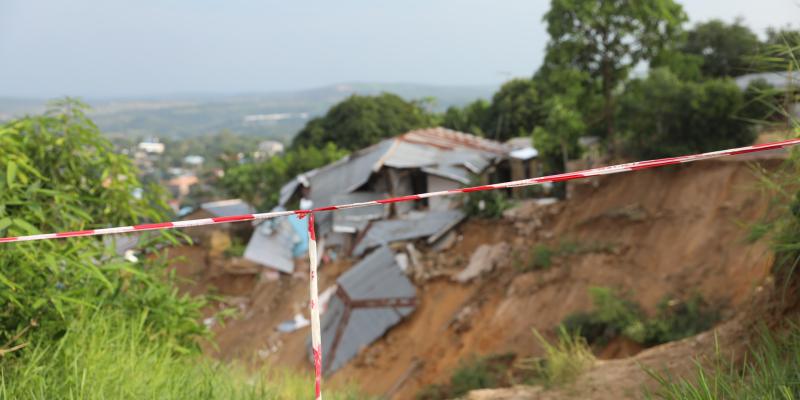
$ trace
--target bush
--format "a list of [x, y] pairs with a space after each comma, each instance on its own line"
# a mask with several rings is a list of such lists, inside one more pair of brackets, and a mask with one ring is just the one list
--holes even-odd
[[[0, 364], [0, 399], [142, 399], [294, 399], [311, 397], [313, 377], [266, 369], [258, 371], [254, 375], [248, 374], [244, 368], [222, 364], [203, 358], [199, 355], [177, 355], [164, 340], [153, 336], [153, 331], [146, 326], [147, 312], [136, 316], [128, 316], [115, 312], [81, 316], [68, 324], [64, 336], [55, 343], [40, 335], [32, 342], [30, 351], [15, 359]], [[326, 398], [341, 399], [363, 399], [352, 392], [340, 393], [326, 392]]]
[[509, 386], [513, 383], [514, 373], [512, 367], [515, 357], [511, 352], [504, 354], [497, 354], [479, 357], [474, 356], [460, 362], [458, 367], [453, 373], [448, 384], [439, 384], [429, 385], [421, 389], [416, 396], [417, 400], [430, 400], [449, 399], [462, 396], [473, 390]]
[[[134, 191], [143, 187], [128, 157], [114, 153], [111, 144], [85, 115], [85, 106], [75, 101], [67, 100], [55, 104], [43, 115], [20, 118], [0, 125], [0, 236], [17, 236], [47, 232], [98, 228], [167, 219], [167, 207], [159, 187], [146, 188], [144, 199], [134, 196]], [[0, 344], [24, 330], [34, 330], [47, 337], [56, 338], [63, 334], [65, 324], [85, 309], [112, 309], [137, 314], [146, 309], [145, 323], [154, 328], [153, 332], [169, 337], [176, 350], [196, 349], [195, 337], [207, 332], [199, 321], [201, 301], [178, 295], [172, 283], [173, 276], [166, 273], [166, 260], [162, 257], [142, 257], [136, 265], [126, 261], [101, 239], [93, 237], [78, 237], [69, 239], [0, 244]], [[141, 237], [140, 249], [147, 251], [176, 238], [174, 234], [163, 232]]]
[[659, 304], [657, 316], [645, 322], [644, 327], [645, 333], [643, 343], [647, 345], [654, 345], [679, 340], [710, 329], [719, 318], [718, 312], [712, 310], [699, 294], [691, 297], [686, 301], [664, 300]]
[[716, 79], [699, 82], [682, 82], [667, 69], [653, 69], [647, 78], [630, 81], [620, 101], [619, 127], [624, 139], [623, 147], [628, 155], [639, 158], [654, 158], [709, 151], [752, 144], [755, 139], [755, 132], [750, 123], [739, 116], [745, 104], [744, 94], [730, 79]]
[[593, 311], [571, 314], [562, 321], [562, 326], [569, 332], [580, 334], [589, 344], [602, 346], [621, 334], [638, 343], [650, 346], [677, 340], [694, 335], [711, 328], [719, 319], [719, 314], [714, 310], [697, 294], [684, 301], [668, 298], [660, 301], [656, 317], [646, 318], [637, 305], [628, 300], [618, 297], [611, 289], [594, 287], [590, 290], [594, 306]]
[[502, 191], [495, 190], [483, 191], [468, 193], [464, 202], [463, 209], [466, 214], [471, 217], [475, 217], [491, 219], [495, 219], [502, 218], [504, 211], [511, 207], [512, 203]]

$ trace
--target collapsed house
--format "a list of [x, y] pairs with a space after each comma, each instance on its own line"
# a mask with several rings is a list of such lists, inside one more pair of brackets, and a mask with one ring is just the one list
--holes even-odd
[[[324, 373], [328, 374], [340, 368], [351, 359], [363, 348], [382, 336], [386, 331], [413, 312], [416, 307], [416, 289], [397, 264], [394, 253], [386, 247], [380, 247], [342, 275], [337, 281], [337, 289], [329, 301], [321, 323], [322, 350]], [[309, 357], [313, 358], [308, 339]]]
[[[286, 209], [319, 207], [427, 192], [453, 190], [472, 184], [486, 183], [496, 171], [497, 164], [508, 156], [508, 147], [500, 143], [465, 133], [442, 128], [432, 128], [412, 131], [383, 141], [354, 153], [332, 164], [301, 174], [281, 188], [278, 207]], [[357, 209], [319, 213], [316, 217], [321, 255], [326, 252], [330, 255], [350, 254], [361, 255], [364, 251], [377, 245], [404, 240], [440, 237], [464, 218], [459, 209], [461, 198], [442, 196], [414, 202], [397, 203]], [[285, 226], [281, 229], [257, 229], [247, 247], [274, 248], [285, 245], [293, 233]], [[288, 252], [276, 253], [245, 257], [266, 267], [290, 273], [294, 270], [286, 260]]]

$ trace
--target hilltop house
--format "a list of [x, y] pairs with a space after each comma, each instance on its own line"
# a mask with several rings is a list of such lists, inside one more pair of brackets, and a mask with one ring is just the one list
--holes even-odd
[[[498, 162], [506, 159], [509, 150], [506, 145], [469, 134], [442, 128], [430, 128], [412, 131], [383, 141], [354, 153], [334, 163], [299, 175], [280, 189], [279, 207], [287, 209], [318, 207], [433, 191], [444, 191], [487, 182], [497, 173]], [[334, 213], [320, 213], [316, 216], [320, 246], [334, 251], [330, 254], [348, 254], [353, 251], [359, 255], [371, 247], [389, 244], [396, 241], [427, 238], [439, 239], [465, 217], [459, 208], [461, 198], [447, 196], [430, 198], [419, 201], [348, 210]], [[244, 257], [259, 264], [285, 272], [292, 272], [285, 254], [279, 256], [274, 252], [257, 252], [258, 248], [274, 248], [287, 243], [288, 238], [294, 238], [292, 243], [297, 243], [297, 235], [287, 225], [255, 230]]]

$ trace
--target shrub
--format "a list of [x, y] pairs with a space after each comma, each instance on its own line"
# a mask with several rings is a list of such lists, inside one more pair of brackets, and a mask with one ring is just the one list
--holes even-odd
[[562, 326], [569, 332], [578, 334], [585, 338], [589, 344], [602, 346], [615, 337], [622, 335], [636, 342], [646, 345], [655, 345], [681, 339], [704, 331], [712, 327], [719, 318], [719, 314], [708, 305], [698, 294], [685, 301], [667, 298], [659, 303], [657, 314], [652, 318], [646, 318], [637, 305], [628, 300], [619, 297], [609, 288], [594, 287], [589, 289], [592, 296], [594, 308], [591, 312], [582, 312], [569, 315], [562, 322]]
[[[129, 158], [115, 153], [110, 143], [85, 114], [86, 107], [79, 102], [68, 100], [53, 104], [45, 114], [17, 119], [0, 126], [0, 236], [15, 236], [57, 231], [90, 229], [118, 225], [128, 225], [167, 218], [163, 192], [154, 186], [146, 189], [144, 198], [134, 196], [134, 191], [143, 187]], [[0, 244], [0, 344], [29, 327], [49, 337], [56, 338], [63, 334], [65, 324], [85, 308], [121, 310], [138, 315], [143, 310], [147, 310], [145, 322], [170, 339], [177, 350], [185, 351], [196, 346], [193, 338], [206, 332], [199, 320], [202, 302], [178, 295], [172, 284], [173, 276], [165, 273], [166, 261], [163, 257], [143, 257], [135, 264], [126, 261], [101, 239], [93, 237], [79, 237], [70, 239]], [[143, 236], [139, 248], [148, 251], [175, 238], [175, 234], [161, 232]]]
[[631, 81], [620, 99], [619, 126], [624, 138], [625, 153], [638, 158], [653, 158], [708, 151], [751, 144], [755, 138], [755, 132], [750, 123], [738, 116], [745, 104], [744, 94], [730, 79], [715, 79], [698, 82], [683, 82], [666, 69], [653, 69], [647, 78]]
[[471, 217], [475, 217], [493, 219], [497, 219], [502, 217], [505, 210], [511, 207], [512, 203], [508, 198], [506, 194], [498, 190], [482, 191], [469, 193], [466, 197], [464, 202], [463, 209], [466, 214]]
[[416, 395], [417, 400], [431, 400], [448, 399], [462, 396], [472, 390], [508, 386], [512, 383], [515, 373], [512, 368], [515, 357], [514, 353], [504, 353], [478, 357], [474, 356], [460, 362], [458, 367], [453, 373], [448, 384], [435, 384], [424, 387]]
[[678, 340], [701, 332], [710, 329], [719, 318], [719, 313], [711, 309], [701, 296], [695, 294], [686, 301], [668, 300], [662, 300], [658, 307], [657, 317], [644, 322], [644, 338], [643, 343], [647, 345], [653, 345]]

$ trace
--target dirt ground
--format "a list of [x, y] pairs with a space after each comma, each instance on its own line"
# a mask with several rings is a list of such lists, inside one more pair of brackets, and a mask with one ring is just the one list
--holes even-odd
[[[755, 159], [710, 161], [603, 177], [573, 185], [571, 199], [544, 207], [525, 201], [500, 221], [469, 220], [457, 228], [458, 238], [449, 250], [424, 252], [424, 265], [436, 272], [435, 277], [417, 281], [420, 302], [417, 311], [378, 341], [363, 349], [353, 361], [327, 378], [325, 383], [334, 387], [352, 382], [367, 393], [397, 399], [411, 399], [426, 384], [446, 382], [460, 361], [474, 355], [512, 352], [522, 356], [541, 354], [531, 332], [534, 328], [552, 337], [553, 330], [567, 315], [592, 308], [588, 290], [593, 285], [613, 288], [642, 306], [646, 313], [654, 313], [658, 303], [668, 296], [684, 298], [698, 293], [722, 312], [723, 322], [717, 327], [731, 343], [742, 342], [738, 310], [750, 303], [768, 275], [772, 257], [765, 243], [746, 241], [747, 226], [766, 215], [768, 200], [760, 191], [750, 165]], [[273, 282], [254, 275], [235, 276], [214, 270], [200, 248], [172, 249], [187, 259], [177, 267], [181, 275], [200, 282], [184, 289], [197, 293], [209, 290], [222, 296], [227, 306], [240, 308], [240, 317], [215, 324], [216, 346], [207, 346], [208, 352], [223, 360], [244, 360], [255, 365], [270, 364], [310, 371], [306, 348], [307, 329], [285, 334], [275, 332], [277, 324], [306, 309], [307, 280], [285, 276]], [[619, 358], [600, 362], [575, 385], [584, 397], [605, 399], [641, 396], [640, 385], [647, 380], [637, 362], [690, 369], [689, 359], [711, 348], [708, 334], [642, 351], [640, 347], [618, 342], [600, 352], [600, 358]], [[464, 268], [478, 245], [507, 243], [511, 250], [492, 272], [469, 284], [455, 283], [449, 277]], [[555, 254], [550, 268], [529, 272], [520, 270], [530, 259], [530, 249], [541, 243], [554, 249], [566, 243], [584, 249], [573, 254]], [[476, 393], [473, 398], [545, 398], [525, 387], [498, 392]], [[352, 263], [342, 261], [322, 267], [320, 288], [324, 289]], [[770, 159], [758, 161], [766, 168], [776, 168], [780, 160]], [[611, 388], [620, 386], [626, 393]]]

